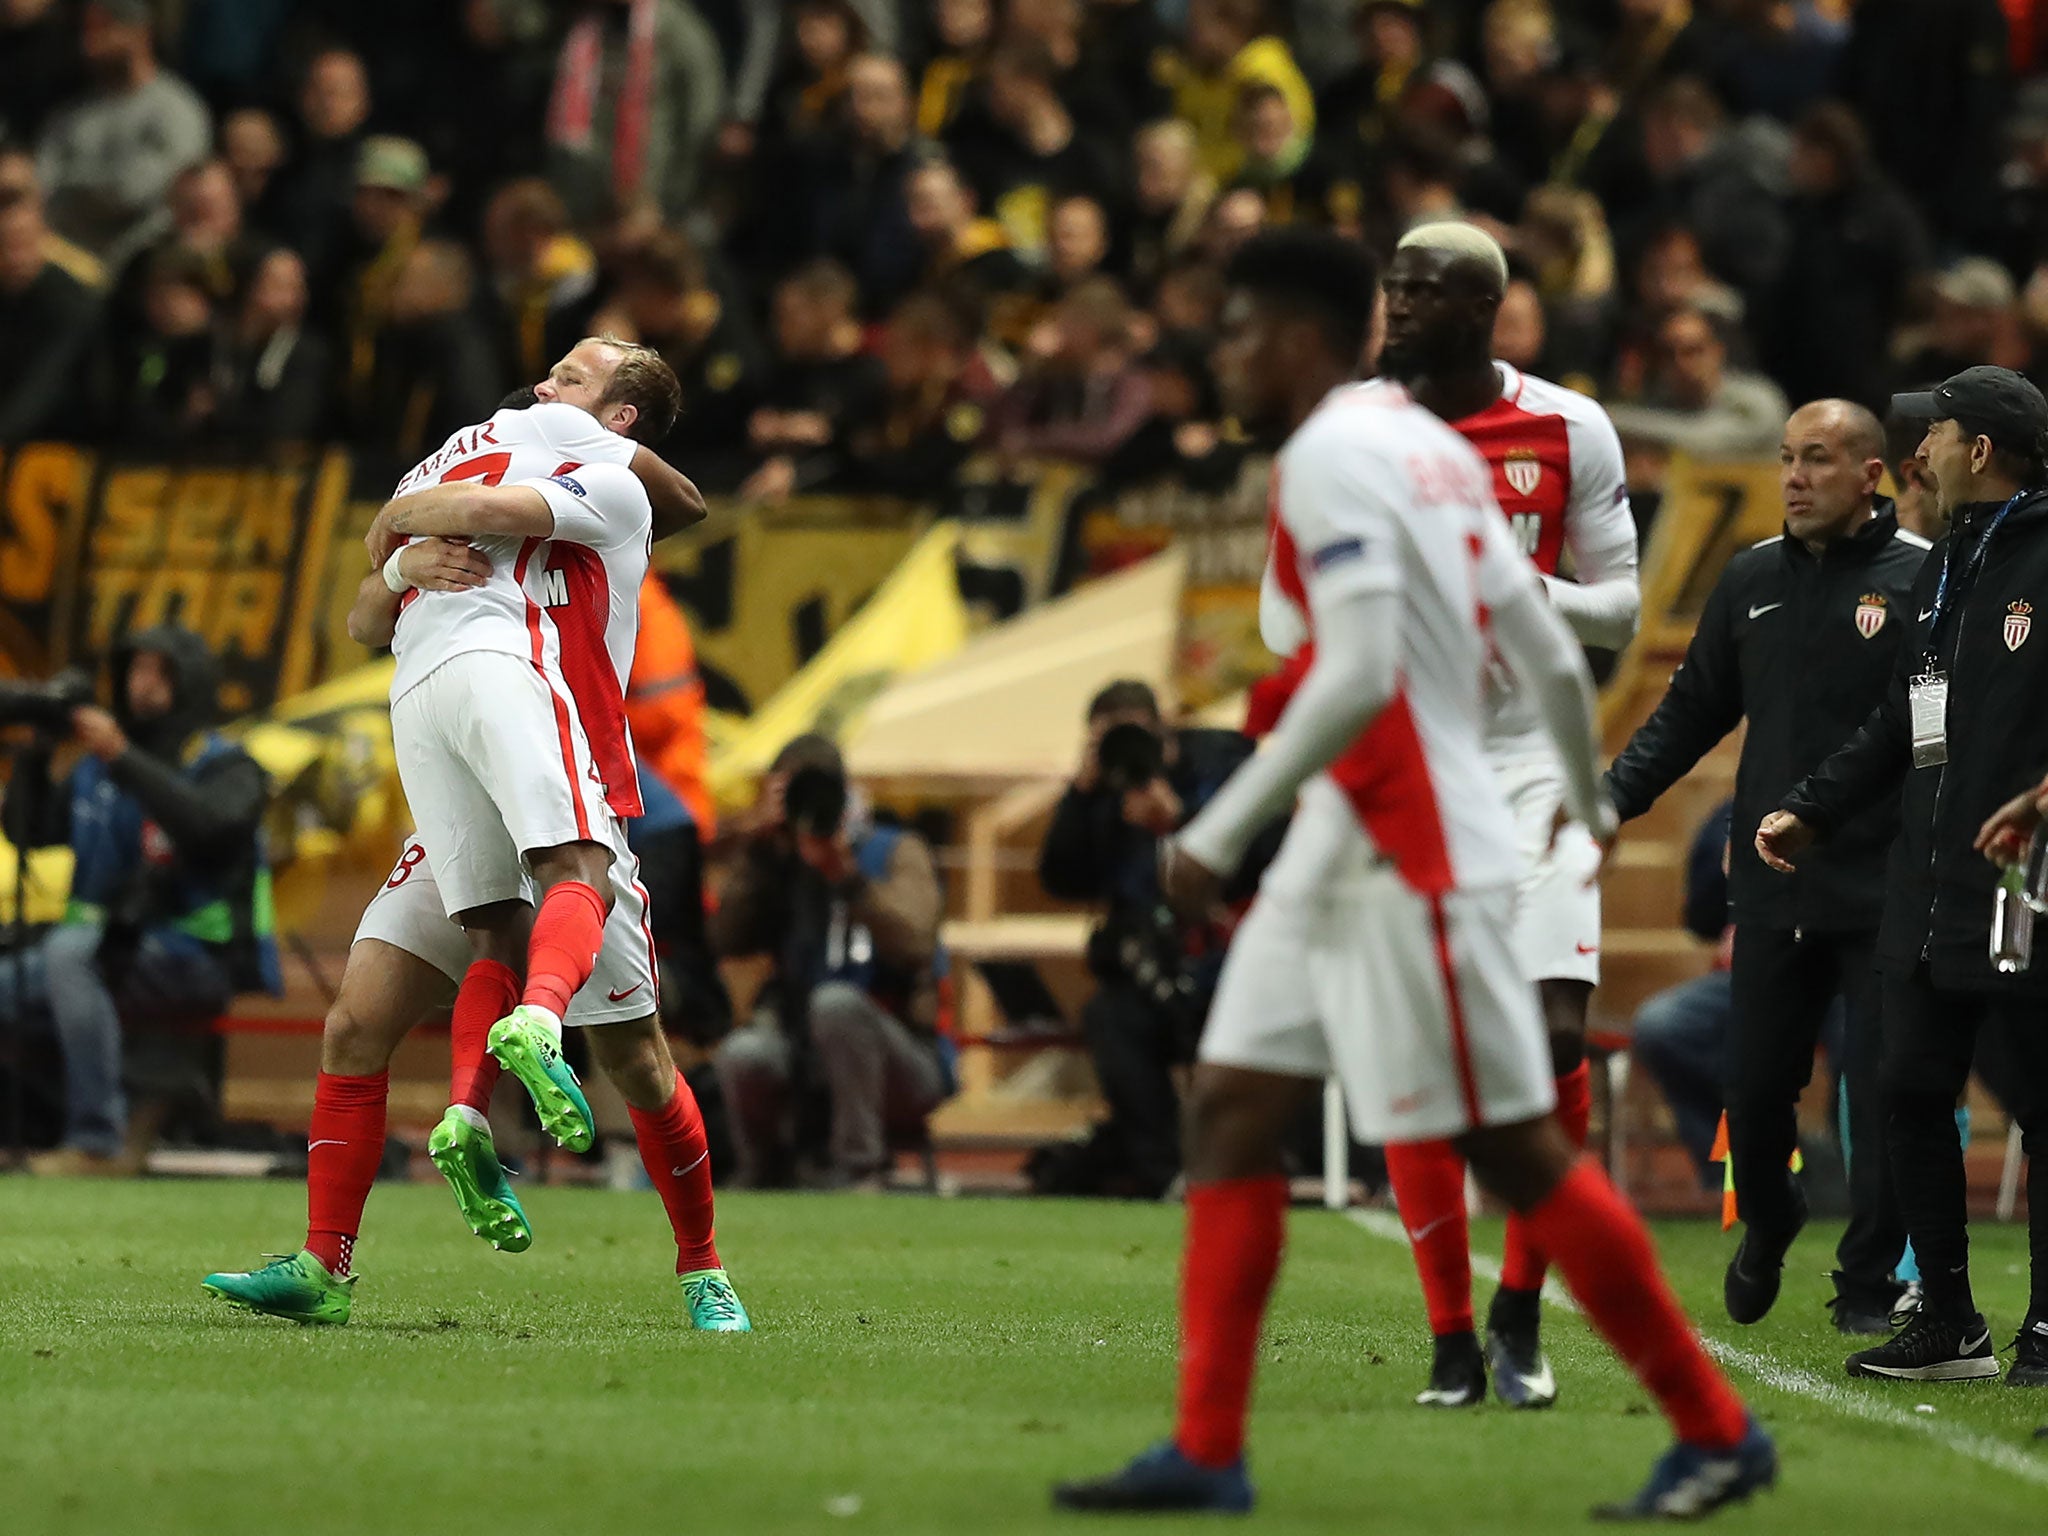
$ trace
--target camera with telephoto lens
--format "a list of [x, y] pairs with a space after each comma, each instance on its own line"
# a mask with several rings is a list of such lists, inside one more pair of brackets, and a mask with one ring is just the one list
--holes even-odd
[[1124, 722], [1111, 727], [1103, 735], [1097, 749], [1101, 784], [1110, 792], [1121, 795], [1149, 784], [1165, 771], [1165, 743], [1156, 731], [1135, 722]]
[[830, 838], [838, 833], [845, 819], [849, 800], [848, 785], [843, 771], [830, 767], [813, 765], [800, 768], [791, 774], [784, 791], [784, 811], [786, 823], [795, 831], [821, 838]]
[[48, 679], [35, 682], [12, 680], [0, 681], [0, 726], [27, 725], [47, 735], [64, 736], [70, 734], [72, 714], [77, 708], [95, 703], [95, 692], [92, 679], [79, 669], [68, 669]]

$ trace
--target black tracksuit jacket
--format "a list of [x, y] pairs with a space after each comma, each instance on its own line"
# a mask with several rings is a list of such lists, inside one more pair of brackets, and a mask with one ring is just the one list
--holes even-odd
[[1685, 659], [1653, 715], [1638, 729], [1606, 775], [1609, 794], [1624, 822], [1643, 813], [1746, 717], [1749, 723], [1738, 766], [1730, 840], [1730, 920], [1741, 925], [1827, 933], [1878, 928], [1885, 854], [1897, 829], [1896, 785], [1844, 813], [1825, 846], [1810, 851], [1795, 875], [1782, 876], [1764, 867], [1753, 846], [1756, 829], [1790, 789], [1854, 734], [1884, 695], [1914, 624], [1909, 593], [1928, 553], [1925, 541], [1899, 529], [1889, 501], [1880, 501], [1871, 522], [1817, 557], [1796, 539], [1780, 535], [1734, 555], [1707, 599]]
[[[1989, 961], [1987, 945], [1998, 873], [1972, 846], [1982, 823], [2006, 800], [2040, 779], [2048, 760], [2048, 525], [2048, 491], [2034, 490], [2018, 499], [1977, 563], [1975, 556], [2002, 504], [1974, 504], [1957, 509], [1950, 535], [1933, 549], [1914, 584], [1912, 618], [1884, 699], [1857, 733], [1788, 794], [1782, 806], [1816, 828], [1825, 847], [1899, 794], [1899, 831], [1883, 881], [1885, 902], [1878, 952], [1882, 967], [1904, 975], [1924, 960], [1936, 989], [2048, 996], [2048, 960], [2016, 975], [2000, 976]], [[1908, 681], [1926, 668], [1932, 642], [1934, 667], [1949, 676], [1946, 764], [1913, 768]], [[1947, 618], [1930, 643], [1936, 589], [1944, 564], [1952, 564]]]

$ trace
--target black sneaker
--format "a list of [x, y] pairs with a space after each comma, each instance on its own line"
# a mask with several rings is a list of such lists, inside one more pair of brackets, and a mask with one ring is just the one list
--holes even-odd
[[1492, 1376], [1495, 1394], [1502, 1403], [1515, 1408], [1540, 1409], [1554, 1405], [1558, 1395], [1555, 1377], [1540, 1344], [1540, 1293], [1513, 1291], [1503, 1288], [1496, 1293], [1488, 1314], [1484, 1361]]
[[1475, 1333], [1465, 1332], [1436, 1336], [1434, 1360], [1428, 1386], [1415, 1400], [1418, 1405], [1437, 1408], [1459, 1408], [1476, 1406], [1484, 1402], [1487, 1388], [1486, 1367]]
[[1832, 1273], [1837, 1292], [1826, 1304], [1832, 1313], [1835, 1327], [1844, 1335], [1879, 1336], [1891, 1333], [1895, 1327], [1893, 1319], [1898, 1288], [1895, 1284], [1876, 1296], [1852, 1282], [1841, 1271]]
[[2023, 1324], [2014, 1344], [2015, 1358], [2006, 1375], [2006, 1385], [2014, 1387], [2048, 1387], [2048, 1319], [2031, 1315]]
[[1888, 1343], [1849, 1356], [1845, 1366], [1849, 1376], [1891, 1380], [1950, 1381], [1995, 1378], [2000, 1369], [1983, 1316], [1973, 1313], [1966, 1316], [1945, 1315], [1924, 1305]]

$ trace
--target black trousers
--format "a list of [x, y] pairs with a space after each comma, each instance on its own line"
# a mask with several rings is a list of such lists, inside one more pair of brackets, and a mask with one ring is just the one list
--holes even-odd
[[1995, 1089], [2022, 1130], [2030, 1164], [2028, 1186], [2033, 1318], [2048, 1318], [2048, 1143], [2041, 1138], [2048, 1129], [2048, 1002], [1935, 988], [1924, 964], [1905, 974], [1885, 974], [1883, 1081], [1889, 1108], [1889, 1142], [1899, 1202], [1915, 1248], [1927, 1297], [1932, 1305], [1975, 1311], [1968, 1278], [1967, 1192], [1964, 1156], [1955, 1131], [1954, 1108], [1981, 1050]]
[[1730, 964], [1733, 1014], [1727, 1059], [1727, 1108], [1738, 1203], [1751, 1230], [1780, 1237], [1794, 1224], [1800, 1201], [1788, 1164], [1797, 1145], [1796, 1104], [1810, 1077], [1823, 1023], [1835, 996], [1844, 998], [1845, 1024], [1841, 1072], [1847, 1089], [1851, 1218], [1837, 1251], [1840, 1291], [1872, 1304], [1888, 1303], [1897, 1292], [1890, 1278], [1903, 1250], [1906, 1235], [1885, 1150], [1885, 1103], [1879, 1076], [1882, 1034], [1873, 932], [1821, 933], [1737, 925]]
[[1121, 1143], [1129, 1173], [1142, 1185], [1164, 1189], [1180, 1170], [1180, 1106], [1170, 1071], [1181, 1060], [1184, 1048], [1174, 1023], [1130, 985], [1107, 980], [1081, 1011], [1082, 1030], [1110, 1115], [1110, 1124]]

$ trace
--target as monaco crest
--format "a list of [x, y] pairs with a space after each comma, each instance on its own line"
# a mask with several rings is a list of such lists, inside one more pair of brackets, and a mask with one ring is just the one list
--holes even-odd
[[2008, 604], [2008, 611], [2003, 624], [2003, 639], [2009, 651], [2016, 651], [2027, 640], [2031, 627], [2031, 605], [2023, 599]]
[[1861, 596], [1855, 615], [1855, 624], [1861, 636], [1867, 640], [1874, 637], [1883, 627], [1888, 615], [1886, 599], [1883, 595], [1874, 593]]
[[1516, 449], [1506, 452], [1503, 463], [1504, 477], [1517, 494], [1525, 498], [1533, 495], [1542, 478], [1542, 465], [1533, 449]]

